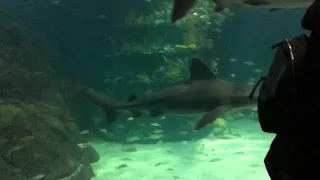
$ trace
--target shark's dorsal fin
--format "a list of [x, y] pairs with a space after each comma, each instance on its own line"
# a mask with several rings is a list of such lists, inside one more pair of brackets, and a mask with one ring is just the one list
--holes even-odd
[[131, 102], [137, 99], [137, 97], [138, 96], [131, 94], [129, 98], [128, 102]]
[[190, 77], [188, 81], [189, 82], [196, 80], [203, 80], [214, 79], [216, 78], [214, 74], [201, 60], [197, 58], [193, 58], [191, 63], [190, 72]]

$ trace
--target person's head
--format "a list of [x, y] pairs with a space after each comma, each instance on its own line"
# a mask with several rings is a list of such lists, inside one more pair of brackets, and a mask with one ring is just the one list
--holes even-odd
[[319, 31], [320, 29], [320, 2], [319, 0], [315, 0], [313, 4], [308, 8], [302, 20], [302, 22], [301, 24], [303, 29], [313, 31]]

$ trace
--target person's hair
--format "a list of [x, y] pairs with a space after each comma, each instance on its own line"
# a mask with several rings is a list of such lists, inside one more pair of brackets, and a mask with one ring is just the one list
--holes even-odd
[[315, 0], [313, 4], [310, 6], [308, 8], [302, 20], [302, 22], [301, 24], [303, 29], [313, 31], [319, 31], [320, 29], [320, 2], [319, 0]]

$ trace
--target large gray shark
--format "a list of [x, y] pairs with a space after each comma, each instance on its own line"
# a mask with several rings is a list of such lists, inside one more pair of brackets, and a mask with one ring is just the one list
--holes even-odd
[[[212, 0], [215, 5], [215, 12], [218, 12], [229, 6], [231, 4], [235, 4], [233, 3], [240, 4], [250, 6], [254, 6], [258, 7], [267, 8], [271, 10], [280, 9], [288, 9], [305, 8], [311, 5], [315, 0]], [[197, 0], [174, 0], [174, 4], [172, 12], [172, 22], [174, 23], [178, 20], [184, 17], [195, 4], [196, 4]]]
[[201, 60], [194, 58], [192, 61], [190, 69], [190, 79], [183, 84], [178, 85], [159, 91], [147, 94], [141, 97], [136, 97], [132, 96], [128, 102], [121, 102], [105, 96], [104, 95], [89, 88], [83, 88], [84, 94], [92, 101], [106, 112], [107, 120], [110, 124], [116, 119], [119, 111], [128, 111], [132, 112], [134, 117], [142, 115], [144, 112], [148, 112], [150, 116], [155, 117], [165, 114], [188, 115], [202, 115], [202, 117], [195, 127], [196, 130], [202, 128], [211, 123], [226, 112], [233, 109], [254, 106], [257, 102], [254, 100], [250, 100], [248, 96], [252, 90], [250, 86], [235, 84], [235, 83], [216, 78], [215, 76], [205, 64]]

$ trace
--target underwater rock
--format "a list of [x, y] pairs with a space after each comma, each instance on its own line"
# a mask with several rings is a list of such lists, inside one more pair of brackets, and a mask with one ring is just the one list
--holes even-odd
[[90, 165], [91, 162], [95, 162], [99, 160], [99, 156], [93, 148], [88, 147], [84, 149], [79, 148], [77, 144], [78, 140], [75, 138], [78, 133], [74, 134], [68, 131], [63, 121], [42, 113], [41, 112], [30, 111], [30, 109], [26, 108], [29, 105], [24, 105], [16, 108], [21, 108], [20, 114], [12, 118], [9, 126], [0, 126], [0, 140], [1, 144], [0, 155], [0, 166], [1, 178], [10, 180], [29, 179], [43, 175], [45, 179], [52, 180], [62, 179], [62, 178], [78, 180], [90, 180], [94, 175], [93, 171]]
[[85, 139], [81, 136], [76, 124], [73, 121], [63, 97], [60, 91], [62, 91], [63, 82], [58, 81], [51, 64], [56, 58], [55, 53], [51, 51], [49, 43], [38, 36], [33, 36], [17, 22], [12, 21], [4, 11], [0, 10], [0, 88], [0, 172], [1, 180], [90, 180], [94, 174], [89, 162], [98, 160], [97, 154], [93, 149], [84, 151], [77, 145], [80, 143], [86, 143]]
[[83, 153], [84, 153], [84, 161], [89, 164], [92, 163], [98, 162], [100, 158], [100, 156], [95, 150], [92, 146], [89, 145], [83, 148], [81, 148]]

